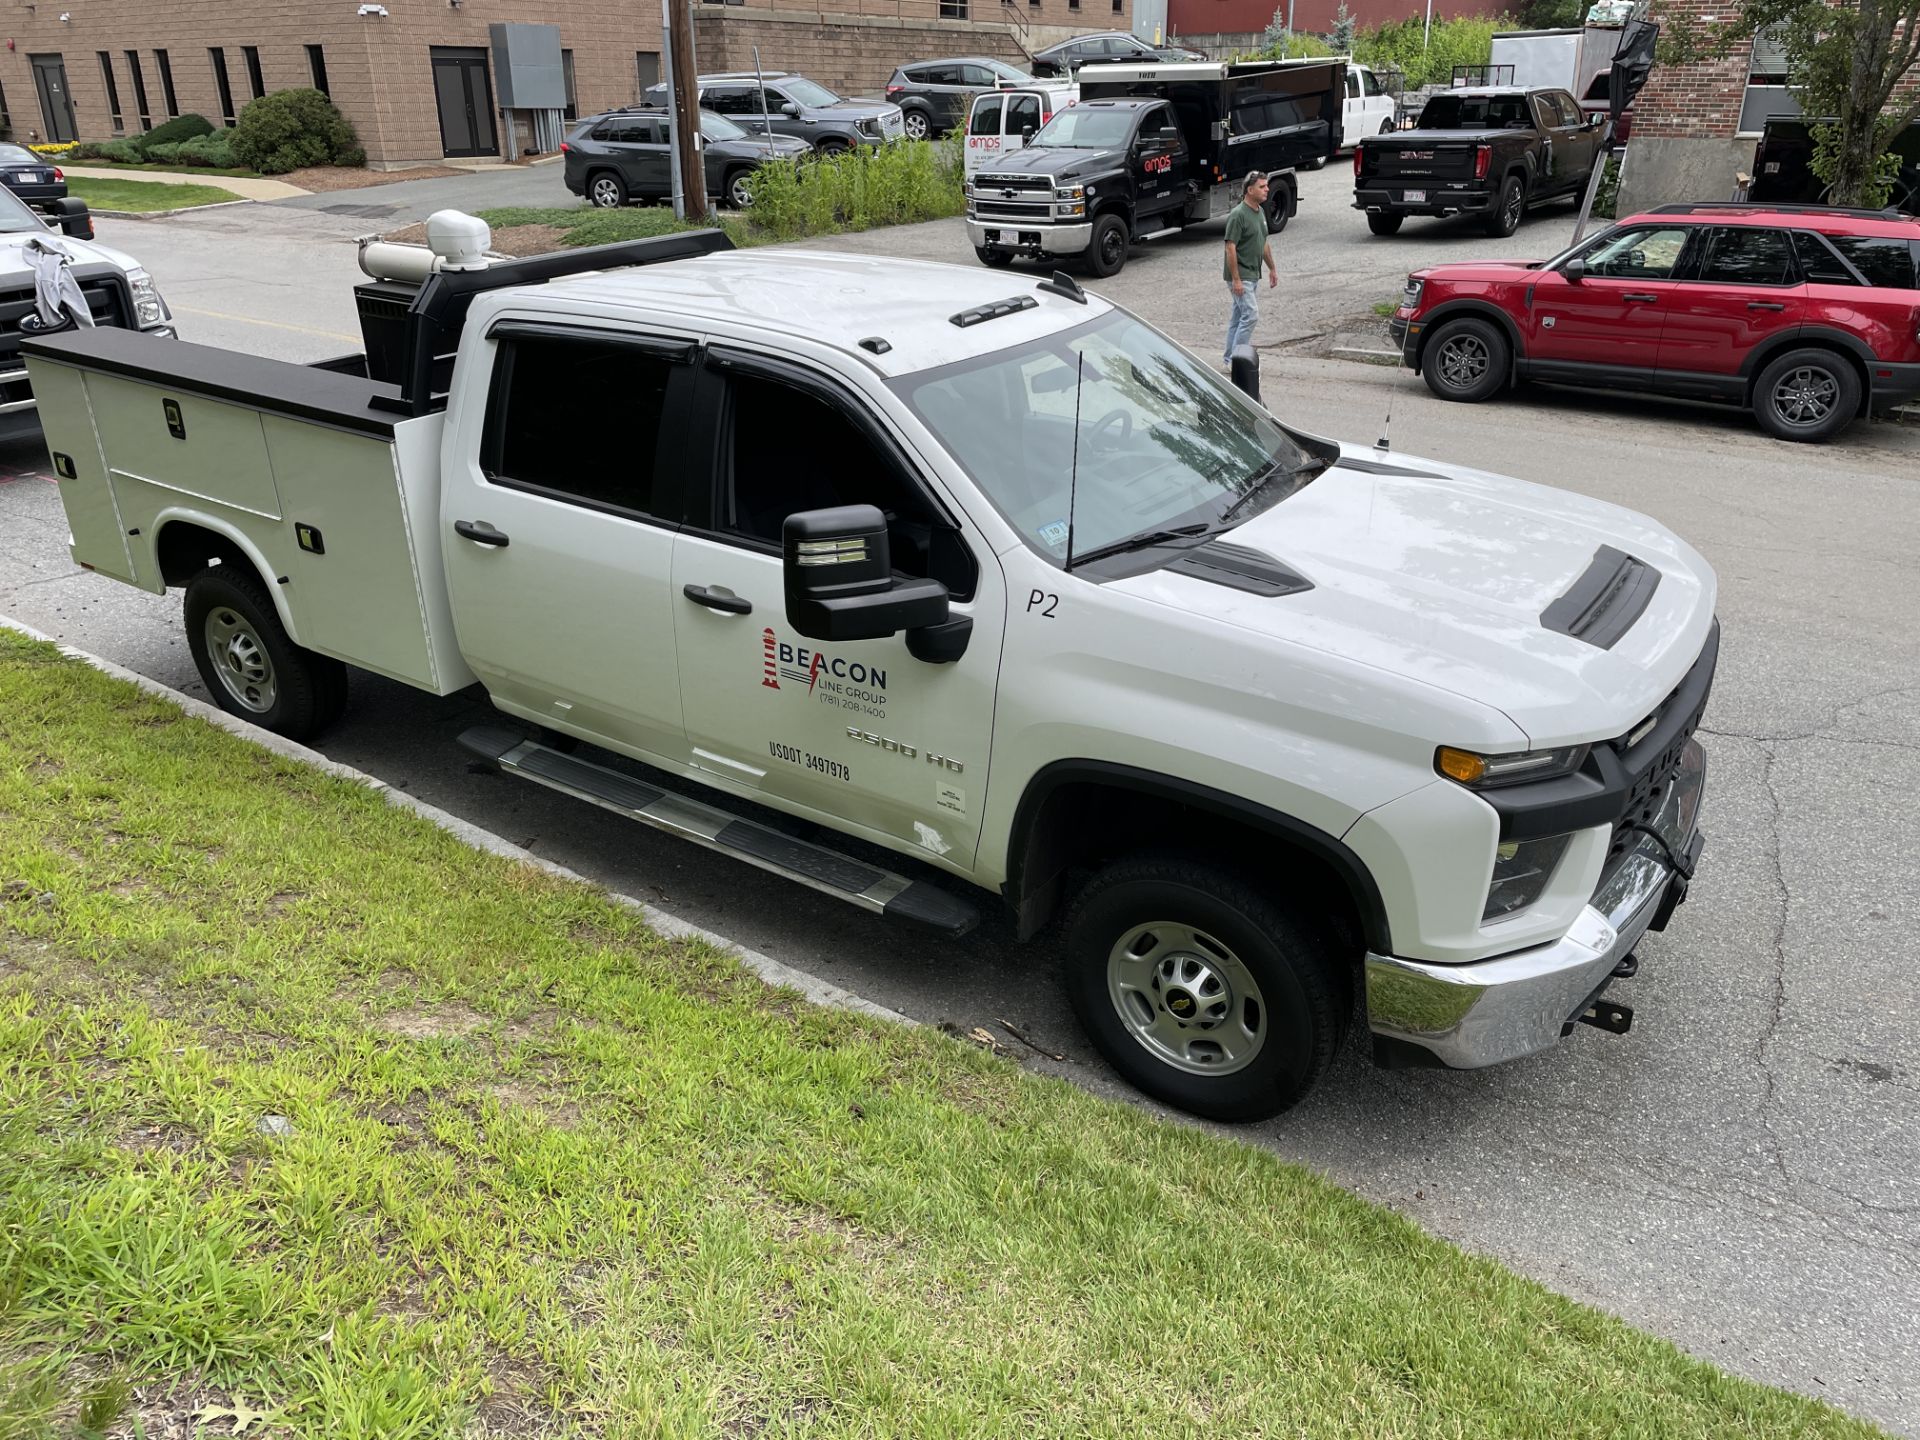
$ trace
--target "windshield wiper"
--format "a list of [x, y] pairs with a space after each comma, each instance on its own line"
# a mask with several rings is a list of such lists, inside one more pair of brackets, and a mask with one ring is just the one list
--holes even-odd
[[1086, 563], [1110, 556], [1152, 547], [1171, 541], [1213, 534], [1215, 526], [1206, 522], [1197, 523], [1142, 532], [1074, 556], [1070, 568], [1077, 568]]
[[1313, 462], [1282, 471], [1277, 460], [1245, 491], [1229, 504], [1219, 517], [1221, 523], [1229, 520], [1276, 479], [1292, 479], [1313, 470], [1326, 468], [1321, 462]]

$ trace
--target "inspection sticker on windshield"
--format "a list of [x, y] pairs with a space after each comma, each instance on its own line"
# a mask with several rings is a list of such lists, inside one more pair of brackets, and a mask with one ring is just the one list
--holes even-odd
[[1067, 521], [1063, 519], [1040, 526], [1037, 532], [1044, 543], [1055, 547], [1064, 546], [1069, 536], [1069, 526]]

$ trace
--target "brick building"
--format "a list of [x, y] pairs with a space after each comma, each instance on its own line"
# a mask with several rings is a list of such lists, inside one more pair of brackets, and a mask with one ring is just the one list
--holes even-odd
[[[632, 101], [661, 75], [662, 22], [660, 0], [240, 0], [27, 0], [8, 6], [5, 52], [0, 52], [0, 128], [21, 142], [106, 138], [140, 132], [177, 114], [198, 113], [219, 126], [259, 94], [312, 85], [326, 91], [356, 127], [372, 166], [387, 167], [460, 156], [512, 155], [528, 149], [534, 132], [501, 113], [492, 27], [499, 24], [557, 25], [569, 117]], [[767, 69], [797, 69], [842, 92], [877, 94], [897, 63], [956, 54], [992, 54], [1015, 62], [1057, 33], [1131, 25], [1132, 0], [755, 0], [752, 5], [695, 0], [695, 37], [701, 69], [752, 68], [755, 44]]]
[[[1664, 59], [1655, 65], [1633, 107], [1631, 139], [1621, 177], [1617, 213], [1624, 214], [1666, 203], [1731, 199], [1740, 173], [1751, 173], [1762, 128], [1770, 116], [1800, 114], [1799, 102], [1788, 86], [1787, 60], [1777, 44], [1762, 33], [1734, 47], [1728, 54], [1680, 64]], [[1667, 29], [1729, 18], [1729, 0], [1653, 0], [1649, 18]], [[1909, 75], [1899, 93], [1909, 97], [1920, 84], [1920, 74]]]

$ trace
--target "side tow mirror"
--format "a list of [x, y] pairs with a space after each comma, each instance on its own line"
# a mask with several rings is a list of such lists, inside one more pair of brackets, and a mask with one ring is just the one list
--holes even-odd
[[1023, 127], [1021, 134], [1023, 146], [1031, 144], [1035, 135], [1037, 132], [1037, 128], [1032, 126]]
[[1586, 271], [1586, 265], [1583, 257], [1574, 257], [1566, 262], [1563, 266], [1561, 272], [1570, 283], [1580, 283], [1584, 278]]
[[831, 643], [887, 638], [900, 632], [946, 625], [949, 621], [949, 595], [945, 585], [933, 579], [897, 578], [892, 574], [886, 518], [876, 506], [854, 505], [797, 513], [784, 521], [784, 589], [788, 623], [802, 636]]
[[95, 233], [89, 209], [85, 201], [69, 197], [50, 201], [46, 208], [49, 216], [67, 236], [84, 240], [93, 240]]

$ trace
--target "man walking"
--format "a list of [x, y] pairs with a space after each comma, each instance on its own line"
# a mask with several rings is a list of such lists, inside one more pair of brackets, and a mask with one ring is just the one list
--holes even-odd
[[1249, 173], [1242, 182], [1243, 202], [1233, 209], [1226, 226], [1224, 276], [1231, 288], [1232, 298], [1223, 361], [1230, 366], [1235, 348], [1251, 342], [1258, 315], [1257, 290], [1263, 260], [1267, 270], [1269, 289], [1277, 285], [1277, 274], [1270, 248], [1265, 207], [1270, 186], [1266, 174], [1257, 171]]

